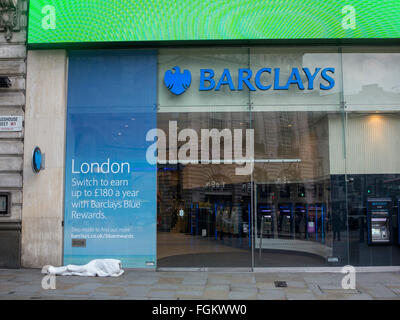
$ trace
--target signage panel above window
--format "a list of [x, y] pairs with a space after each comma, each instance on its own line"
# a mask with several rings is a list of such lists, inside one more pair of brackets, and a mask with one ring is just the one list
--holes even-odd
[[28, 44], [53, 44], [111, 42], [183, 41], [200, 40], [240, 40], [347, 39], [400, 39], [400, 0], [354, 0], [350, 2], [346, 0], [327, 0], [323, 1], [307, 0], [277, 0], [271, 1], [259, 0], [237, 1], [216, 0], [207, 2], [188, 0], [119, 0], [111, 1], [97, 0], [31, 0], [29, 8], [29, 27]]

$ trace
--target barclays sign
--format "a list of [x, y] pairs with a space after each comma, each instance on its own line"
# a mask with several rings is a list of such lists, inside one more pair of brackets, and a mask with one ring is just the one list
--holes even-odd
[[[300, 90], [314, 90], [315, 86], [322, 90], [331, 90], [335, 85], [335, 81], [333, 77], [336, 68], [330, 67], [325, 68], [316, 68], [312, 70], [308, 68], [292, 68], [290, 75], [283, 80], [280, 68], [262, 68], [254, 72], [250, 69], [246, 68], [237, 69], [237, 82], [235, 83], [232, 78], [232, 72], [228, 69], [224, 69], [221, 75], [217, 75], [213, 69], [200, 69], [200, 80], [199, 91], [219, 91], [222, 86], [228, 86], [231, 91], [242, 91], [246, 86], [249, 91], [288, 90], [292, 86], [296, 87]], [[190, 86], [192, 81], [192, 77], [189, 70], [185, 70], [181, 72], [180, 68], [177, 66], [173, 68], [174, 72], [170, 70], [166, 71], [164, 78], [164, 82], [166, 86], [173, 94], [180, 95], [186, 91]]]

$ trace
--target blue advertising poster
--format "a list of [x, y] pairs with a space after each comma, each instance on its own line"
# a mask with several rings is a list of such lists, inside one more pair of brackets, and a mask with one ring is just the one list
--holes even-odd
[[146, 152], [150, 142], [146, 142], [146, 133], [156, 127], [157, 61], [156, 51], [144, 51], [118, 50], [116, 51], [81, 51], [69, 53], [67, 135], [65, 189], [64, 254], [64, 264], [85, 264], [94, 259], [109, 258], [120, 259], [124, 268], [156, 268], [156, 165], [149, 164], [146, 160]]

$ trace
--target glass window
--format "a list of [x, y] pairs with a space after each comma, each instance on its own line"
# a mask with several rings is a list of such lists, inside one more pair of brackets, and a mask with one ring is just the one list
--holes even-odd
[[399, 111], [400, 107], [400, 52], [399, 48], [343, 48], [343, 55], [344, 98], [348, 109], [356, 111]]
[[[213, 113], [196, 112], [192, 113], [183, 112], [179, 113], [158, 113], [158, 128], [164, 131], [167, 143], [166, 152], [167, 163], [158, 163], [158, 208], [157, 212], [158, 248], [158, 268], [179, 267], [193, 268], [214, 267], [232, 267], [251, 268], [251, 171], [247, 174], [238, 174], [237, 169], [243, 166], [235, 163], [234, 147], [241, 144], [246, 151], [246, 138], [246, 131], [249, 127], [249, 114], [236, 112]], [[204, 134], [211, 130], [218, 131], [222, 136], [210, 138]], [[241, 130], [243, 137], [237, 138], [234, 134], [235, 130]], [[178, 157], [178, 164], [171, 163]], [[191, 147], [187, 148], [190, 142]]]
[[[254, 76], [265, 89], [271, 87], [267, 90], [261, 90], [251, 91], [251, 100], [254, 111], [340, 111], [341, 77], [340, 55], [336, 48], [304, 48], [300, 47], [286, 48], [261, 48], [252, 48], [250, 51], [250, 65], [254, 73]], [[261, 76], [257, 77], [259, 71]]]
[[343, 59], [344, 97], [347, 111], [346, 116], [346, 165], [345, 170], [347, 175], [349, 251], [349, 263], [353, 265], [369, 266], [386, 265], [400, 265], [400, 255], [398, 231], [398, 216], [400, 192], [399, 184], [400, 170], [399, 153], [397, 143], [400, 132], [400, 50], [396, 48], [384, 48], [343, 48]]

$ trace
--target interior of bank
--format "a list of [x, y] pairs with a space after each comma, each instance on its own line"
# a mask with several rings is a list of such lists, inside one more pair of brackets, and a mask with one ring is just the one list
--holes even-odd
[[[355, 153], [356, 141], [344, 135], [350, 131], [359, 129], [360, 122], [367, 125], [358, 135], [364, 135], [366, 139], [360, 149], [366, 157], [381, 141], [392, 144], [390, 128], [400, 119], [396, 114], [373, 115], [369, 114], [356, 114], [347, 119], [347, 132], [343, 131], [343, 119], [340, 114], [325, 112], [261, 112], [252, 117], [247, 113], [180, 113], [159, 115], [159, 127], [166, 130], [170, 120], [177, 121], [179, 128], [204, 128], [207, 122], [213, 128], [254, 128], [254, 169], [250, 175], [236, 175], [237, 165], [224, 163], [212, 164], [196, 163], [158, 164], [157, 227], [157, 268], [204, 268], [299, 267], [313, 267], [347, 265], [395, 265], [399, 263], [398, 221], [397, 222], [400, 175], [372, 173], [370, 168], [368, 174], [342, 174], [344, 165], [351, 173], [351, 167], [371, 166]], [[390, 206], [371, 207], [371, 199], [390, 202]], [[377, 135], [383, 135], [374, 141], [367, 139]], [[343, 150], [348, 151], [347, 159], [343, 159]], [[183, 145], [187, 141], [180, 141], [177, 148]], [[220, 148], [226, 147], [222, 138]]]

